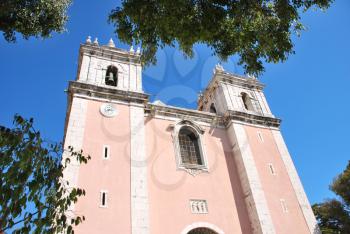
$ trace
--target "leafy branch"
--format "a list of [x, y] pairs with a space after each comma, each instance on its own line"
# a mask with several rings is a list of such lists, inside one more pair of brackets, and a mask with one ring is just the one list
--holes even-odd
[[68, 215], [71, 206], [77, 202], [78, 198], [85, 195], [85, 190], [78, 188], [73, 188], [69, 186], [68, 182], [63, 179], [64, 170], [68, 168], [73, 160], [80, 164], [86, 164], [91, 156], [84, 156], [82, 150], [76, 151], [71, 147], [65, 150], [62, 149], [62, 145], [57, 143], [50, 143], [42, 139], [40, 132], [35, 130], [33, 126], [33, 119], [27, 120], [18, 115], [14, 117], [14, 127], [11, 129], [0, 125], [0, 170], [1, 174], [0, 181], [0, 232], [11, 229], [16, 233], [26, 233], [59, 232], [66, 231], [69, 233], [73, 232], [73, 227], [85, 220], [84, 216], [72, 215], [72, 218]]

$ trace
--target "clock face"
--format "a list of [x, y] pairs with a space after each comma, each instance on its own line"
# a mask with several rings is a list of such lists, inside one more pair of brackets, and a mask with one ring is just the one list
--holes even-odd
[[101, 105], [100, 110], [101, 114], [106, 117], [113, 117], [117, 115], [118, 113], [117, 109], [111, 104], [110, 103], [106, 103]]

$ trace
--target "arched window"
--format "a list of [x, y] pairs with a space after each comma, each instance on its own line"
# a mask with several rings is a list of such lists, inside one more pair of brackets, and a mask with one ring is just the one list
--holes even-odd
[[254, 111], [254, 110], [253, 106], [252, 101], [248, 94], [243, 92], [244, 93], [241, 93], [242, 100], [244, 105], [245, 109], [250, 111]]
[[112, 66], [108, 66], [106, 73], [105, 80], [105, 84], [111, 86], [117, 86], [118, 80], [118, 69], [116, 67]]
[[178, 136], [179, 143], [180, 149], [181, 160], [182, 164], [187, 165], [203, 165], [203, 161], [201, 155], [199, 138], [191, 128], [185, 126], [180, 129]]
[[216, 114], [217, 113], [214, 103], [212, 103], [210, 107], [209, 113], [210, 112], [211, 113], [215, 113]]
[[218, 234], [210, 229], [206, 228], [202, 227], [204, 228], [196, 228], [188, 232], [188, 234]]

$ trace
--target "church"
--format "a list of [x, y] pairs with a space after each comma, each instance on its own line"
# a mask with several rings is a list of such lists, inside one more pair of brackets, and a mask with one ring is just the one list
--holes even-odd
[[64, 141], [64, 147], [72, 146], [91, 156], [91, 160], [84, 166], [73, 161], [64, 172], [64, 178], [71, 186], [85, 189], [87, 195], [81, 198], [72, 207], [71, 215], [84, 215], [86, 220], [75, 228], [75, 233], [82, 234], [110, 233], [131, 234], [288, 234], [310, 234], [319, 233], [316, 220], [280, 130], [281, 120], [272, 113], [263, 92], [265, 86], [253, 77], [227, 73], [220, 64], [213, 68], [213, 75], [206, 89], [198, 96], [198, 110], [181, 108], [167, 105], [158, 100], [150, 103], [150, 95], [144, 92], [142, 84], [142, 65], [140, 60], [141, 52], [132, 48], [128, 51], [117, 48], [112, 40], [106, 45], [100, 45], [96, 39], [93, 43], [89, 37], [80, 47], [76, 80], [69, 82]]

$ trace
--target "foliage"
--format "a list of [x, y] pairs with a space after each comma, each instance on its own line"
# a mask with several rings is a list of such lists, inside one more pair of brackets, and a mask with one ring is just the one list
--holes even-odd
[[350, 160], [347, 167], [333, 182], [330, 188], [335, 194], [339, 196], [339, 199], [329, 199], [322, 203], [313, 205], [313, 209], [320, 226], [322, 233], [333, 234], [346, 234], [350, 233]]
[[196, 43], [204, 43], [213, 49], [213, 54], [224, 60], [237, 53], [240, 57], [239, 64], [244, 66], [247, 73], [258, 75], [263, 71], [263, 60], [276, 63], [287, 59], [288, 55], [294, 52], [291, 37], [293, 33], [297, 33], [304, 28], [299, 21], [301, 8], [305, 11], [313, 7], [324, 9], [329, 7], [333, 0], [251, 0], [243, 1], [221, 0], [173, 0], [169, 1], [163, 0], [124, 0], [121, 7], [114, 9], [109, 16], [109, 21], [115, 25], [118, 36], [123, 42], [141, 44], [143, 51], [142, 60], [147, 64], [156, 62], [156, 50], [165, 46], [175, 46], [177, 42], [181, 50], [188, 56], [193, 56], [192, 46]]
[[66, 157], [62, 162], [62, 148], [60, 144], [50, 143], [42, 139], [40, 132], [33, 129], [33, 119], [26, 120], [17, 114], [14, 119], [14, 127], [11, 129], [0, 126], [0, 170], [1, 174], [0, 181], [0, 231], [12, 230], [16, 230], [15, 233], [61, 233], [64, 229], [69, 233], [73, 231], [73, 226], [77, 225], [84, 220], [84, 216], [74, 216], [71, 220], [66, 216], [72, 204], [76, 203], [79, 197], [85, 195], [85, 190], [78, 188], [69, 188], [69, 184], [62, 179], [63, 171], [69, 164], [71, 160], [75, 160], [79, 163], [87, 163], [91, 156], [84, 157], [82, 151], [76, 152], [71, 146], [65, 153]]
[[71, 0], [0, 0], [0, 31], [2, 31], [5, 39], [9, 42], [16, 42], [16, 32], [21, 33], [26, 40], [31, 36], [41, 37], [45, 38], [50, 37], [52, 32], [60, 32], [64, 31], [64, 26], [68, 18], [66, 14], [67, 9], [71, 2]]

